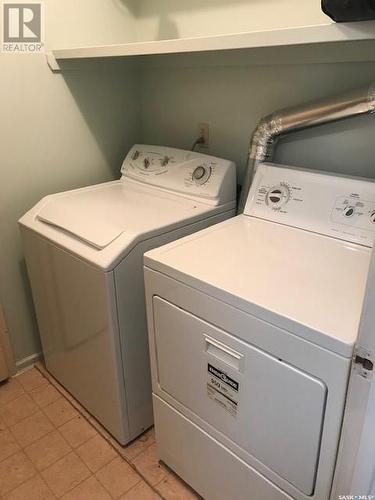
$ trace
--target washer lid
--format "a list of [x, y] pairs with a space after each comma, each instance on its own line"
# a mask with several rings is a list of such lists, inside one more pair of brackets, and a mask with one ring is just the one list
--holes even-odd
[[357, 336], [371, 252], [369, 248], [306, 231], [247, 216], [241, 215], [195, 234], [146, 253], [145, 258], [146, 265], [153, 269], [160, 271], [199, 290], [308, 340], [347, 357], [351, 356]]
[[43, 199], [20, 219], [21, 226], [31, 230], [98, 267], [107, 270], [112, 269], [140, 242], [197, 222], [213, 215], [235, 209], [234, 202], [221, 206], [211, 206], [151, 187], [143, 185], [130, 179], [114, 181], [49, 196]]
[[100, 200], [93, 200], [89, 197], [81, 195], [80, 197], [72, 196], [59, 197], [48, 202], [41, 210], [37, 217], [41, 221], [50, 224], [67, 232], [98, 249], [103, 249], [121, 235], [125, 228], [117, 222], [112, 220], [105, 211], [101, 210], [101, 205]]
[[48, 224], [99, 250], [106, 248], [125, 232], [132, 234], [150, 233], [154, 230], [174, 222], [187, 219], [194, 212], [198, 213], [202, 211], [202, 206], [189, 200], [145, 186], [130, 180], [125, 181], [116, 181], [51, 196], [37, 211], [36, 218], [40, 221]]

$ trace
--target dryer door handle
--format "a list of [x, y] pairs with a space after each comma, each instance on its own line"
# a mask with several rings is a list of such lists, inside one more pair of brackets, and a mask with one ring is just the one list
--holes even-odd
[[209, 336], [205, 335], [204, 337], [205, 341], [205, 351], [209, 354], [233, 368], [238, 371], [242, 371], [243, 367], [243, 363], [244, 355], [236, 351], [222, 343], [216, 340]]

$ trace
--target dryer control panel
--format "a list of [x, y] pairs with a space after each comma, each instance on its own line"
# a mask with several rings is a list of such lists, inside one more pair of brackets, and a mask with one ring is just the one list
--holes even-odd
[[205, 203], [217, 205], [236, 201], [236, 169], [234, 163], [230, 161], [199, 153], [160, 146], [134, 145], [126, 157], [121, 168], [123, 179], [130, 178], [142, 183], [150, 185], [192, 198], [196, 198]]
[[367, 179], [346, 177], [332, 174], [301, 169], [267, 163], [259, 164], [258, 169], [254, 177], [245, 208], [245, 215], [256, 217], [311, 231], [355, 243], [372, 247], [375, 239], [375, 182]]

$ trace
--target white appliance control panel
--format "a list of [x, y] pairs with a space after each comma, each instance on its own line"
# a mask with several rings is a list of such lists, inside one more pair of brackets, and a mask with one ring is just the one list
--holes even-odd
[[215, 205], [233, 202], [236, 198], [236, 169], [234, 163], [230, 161], [199, 153], [160, 146], [134, 145], [126, 156], [121, 169], [123, 179], [130, 178], [134, 180], [193, 198], [199, 198], [203, 202]]
[[375, 239], [375, 181], [358, 178], [352, 178], [266, 163], [259, 165], [252, 184], [244, 211], [245, 215], [252, 216], [315, 232], [347, 241], [372, 247]]

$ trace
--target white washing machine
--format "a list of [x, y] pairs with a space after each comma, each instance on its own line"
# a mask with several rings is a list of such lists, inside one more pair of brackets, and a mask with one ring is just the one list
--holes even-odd
[[146, 293], [156, 433], [159, 457], [207, 500], [243, 500], [328, 499], [332, 484], [352, 355], [357, 336], [375, 228], [375, 182], [267, 164], [258, 167], [243, 214], [145, 254]]
[[157, 146], [135, 145], [122, 164], [122, 176], [119, 180], [50, 196], [43, 199], [20, 220], [21, 230], [47, 370], [69, 391], [107, 428], [120, 443], [125, 444], [153, 424], [143, 277], [142, 256], [145, 251], [228, 218], [235, 214], [236, 194], [235, 165], [228, 161], [197, 153]]

